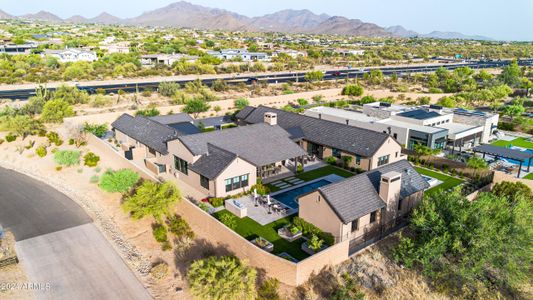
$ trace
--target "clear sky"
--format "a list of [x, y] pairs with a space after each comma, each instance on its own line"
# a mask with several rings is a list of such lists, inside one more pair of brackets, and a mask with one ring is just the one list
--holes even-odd
[[[283, 9], [308, 9], [316, 13], [326, 13], [330, 15], [339, 15], [351, 18], [356, 18], [383, 26], [401, 25], [409, 29], [422, 33], [427, 33], [434, 30], [445, 31], [455, 31], [471, 35], [482, 35], [505, 40], [524, 40], [533, 41], [533, 0], [268, 0], [262, 1], [224, 0], [188, 0], [195, 4], [225, 9], [249, 16], [257, 16], [277, 11]], [[120, 17], [134, 17], [145, 11], [155, 9], [176, 1], [176, 0], [20, 0], [0, 0], [0, 9], [12, 14], [17, 15], [36, 12], [40, 10], [46, 10], [63, 17], [67, 17], [78, 14], [88, 17], [92, 17], [104, 11]]]

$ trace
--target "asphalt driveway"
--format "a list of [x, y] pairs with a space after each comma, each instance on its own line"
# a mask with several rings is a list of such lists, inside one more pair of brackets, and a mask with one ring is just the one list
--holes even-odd
[[40, 182], [21, 174], [0, 168], [0, 223], [15, 234], [16, 242], [16, 252], [29, 280], [34, 285], [33, 292], [37, 299], [150, 299], [150, 295], [94, 224], [89, 216], [74, 202], [63, 194]]

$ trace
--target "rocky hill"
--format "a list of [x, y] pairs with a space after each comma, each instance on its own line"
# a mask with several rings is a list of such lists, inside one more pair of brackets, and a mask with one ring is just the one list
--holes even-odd
[[37, 21], [56, 22], [63, 22], [63, 19], [62, 19], [56, 15], [46, 11], [40, 11], [34, 14], [28, 14], [20, 16], [21, 19], [35, 20]]
[[14, 18], [13, 16], [1, 10], [0, 11], [0, 19], [10, 19]]

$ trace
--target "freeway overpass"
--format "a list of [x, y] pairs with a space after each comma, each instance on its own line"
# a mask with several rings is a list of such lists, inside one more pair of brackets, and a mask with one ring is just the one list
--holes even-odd
[[[467, 66], [474, 69], [499, 68], [506, 66], [510, 64], [510, 60], [503, 60], [501, 61], [481, 61], [441, 64], [422, 65], [408, 66], [374, 67], [354, 69], [346, 69], [325, 71], [324, 80], [333, 80], [349, 78], [362, 78], [364, 74], [369, 72], [374, 69], [380, 69], [386, 77], [395, 74], [401, 77], [408, 74], [433, 72], [442, 67], [451, 70], [461, 67]], [[120, 90], [127, 92], [133, 92], [142, 91], [146, 89], [156, 90], [161, 82], [170, 80], [140, 80], [131, 82], [76, 84], [78, 89], [87, 91], [92, 94], [99, 90], [105, 90], [106, 93], [116, 93]], [[273, 74], [255, 75], [252, 77], [261, 81], [265, 81], [270, 84], [276, 83], [293, 82], [305, 82], [304, 77], [307, 72], [287, 72]], [[0, 90], [0, 99], [25, 100], [32, 96], [35, 96], [35, 89], [25, 88], [17, 88], [11, 89], [7, 88]], [[219, 79], [223, 80], [228, 84], [249, 83], [250, 76], [235, 76], [229, 75], [225, 77], [220, 76], [209, 78], [205, 78], [201, 79], [204, 84], [211, 85], [215, 80]], [[533, 59], [518, 60], [519, 65], [524, 66], [533, 66]], [[181, 85], [194, 80], [190, 79], [171, 80]], [[52, 92], [56, 87], [49, 88]]]

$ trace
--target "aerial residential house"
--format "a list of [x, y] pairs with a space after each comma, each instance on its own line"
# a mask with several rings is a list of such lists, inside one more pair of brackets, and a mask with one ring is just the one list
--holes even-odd
[[116, 43], [101, 43], [103, 44], [98, 47], [102, 50], [106, 50], [105, 51], [110, 54], [117, 53], [122, 53], [126, 54], [130, 52], [130, 43], [128, 42], [118, 42]]
[[37, 43], [29, 43], [17, 45], [18, 44], [12, 44], [8, 43], [10, 44], [4, 44], [0, 45], [0, 53], [11, 54], [26, 54], [31, 53], [31, 50], [36, 49], [37, 49], [38, 45]]
[[263, 106], [255, 107], [247, 106], [236, 115], [238, 123], [242, 125], [266, 122], [269, 114], [273, 116], [277, 125], [291, 133], [301, 147], [306, 150], [309, 155], [322, 159], [332, 156], [342, 162], [345, 156], [351, 157], [350, 167], [357, 168], [365, 171], [374, 169], [380, 166], [406, 158], [401, 153], [401, 145], [397, 142], [387, 133], [377, 133], [370, 130], [320, 119]]
[[272, 53], [272, 57], [277, 57], [281, 54], [285, 54], [289, 56], [294, 59], [295, 59], [299, 57], [307, 57], [307, 53], [303, 51], [291, 50], [293, 49], [289, 49], [287, 50], [279, 50], [275, 51]]
[[245, 49], [223, 49], [218, 51], [208, 51], [207, 54], [221, 59], [230, 61], [236, 59], [240, 59], [247, 62], [254, 61], [269, 61], [270, 59], [267, 53], [261, 52], [249, 52]]
[[59, 61], [64, 63], [69, 62], [74, 62], [83, 61], [92, 62], [98, 60], [96, 52], [82, 49], [72, 48], [68, 48], [61, 50], [56, 50], [46, 49], [43, 53], [44, 56], [49, 56], [56, 57]]
[[198, 56], [193, 56], [181, 54], [150, 54], [141, 56], [141, 65], [148, 67], [152, 67], [156, 65], [163, 65], [172, 66], [174, 63], [179, 61], [194, 62], [198, 59]]
[[364, 55], [365, 51], [365, 50], [344, 49], [335, 49], [334, 52], [344, 56], [350, 56], [348, 55], [359, 56]]
[[[401, 221], [422, 199], [424, 191], [429, 185], [420, 174], [418, 174], [407, 160], [401, 160], [346, 179], [342, 181], [321, 187], [298, 198], [299, 206], [299, 216], [324, 231], [332, 234], [336, 242], [350, 240], [350, 248], [361, 245], [361, 241], [369, 241], [377, 237], [383, 232], [393, 227]], [[353, 252], [357, 249], [349, 249]]]

